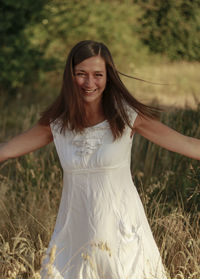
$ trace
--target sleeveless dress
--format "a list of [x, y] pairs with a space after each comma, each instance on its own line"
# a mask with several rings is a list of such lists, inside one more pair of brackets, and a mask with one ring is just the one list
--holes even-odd
[[[106, 120], [96, 125], [87, 128], [81, 133], [76, 133], [70, 130], [66, 130], [64, 135], [59, 132], [60, 127], [58, 120], [51, 124], [54, 141], [63, 170], [63, 190], [55, 228], [42, 266], [41, 277], [51, 279], [166, 279], [166, 275], [162, 264], [160, 255], [147, 220], [141, 201], [132, 180], [130, 169], [131, 148], [132, 146], [131, 129], [127, 126], [122, 137], [114, 141], [108, 121]], [[129, 119], [134, 123], [137, 113], [129, 108]], [[56, 246], [55, 259], [53, 263], [49, 255]]]

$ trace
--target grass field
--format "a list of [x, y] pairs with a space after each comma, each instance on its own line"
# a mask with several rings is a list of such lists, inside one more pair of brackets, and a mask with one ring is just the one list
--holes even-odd
[[[142, 200], [154, 235], [157, 242], [167, 271], [170, 279], [200, 279], [200, 242], [199, 213], [200, 171], [199, 162], [164, 150], [136, 135], [133, 146], [131, 167], [134, 180]], [[62, 174], [56, 153], [53, 144], [20, 158], [7, 161], [0, 165], [0, 248], [0, 260], [1, 279], [20, 278], [39, 278], [38, 272], [41, 259], [50, 239], [54, 226], [62, 188]], [[164, 62], [156, 65], [141, 66], [137, 69], [134, 65], [129, 65], [127, 74], [132, 74], [138, 77], [154, 82], [169, 83], [169, 85], [153, 85], [124, 79], [127, 85], [141, 101], [157, 103], [162, 105], [165, 109], [161, 117], [163, 122], [185, 134], [200, 138], [200, 128], [199, 124], [200, 114], [198, 75], [200, 68], [199, 64], [193, 63], [180, 63], [168, 64]], [[60, 76], [54, 73], [49, 73], [48, 84], [44, 82], [43, 86], [37, 84], [32, 88], [25, 88], [14, 100], [2, 96], [0, 107], [1, 111], [1, 129], [0, 141], [7, 139], [27, 129], [35, 123], [41, 110], [46, 104], [51, 102], [59, 90], [60, 86]]]

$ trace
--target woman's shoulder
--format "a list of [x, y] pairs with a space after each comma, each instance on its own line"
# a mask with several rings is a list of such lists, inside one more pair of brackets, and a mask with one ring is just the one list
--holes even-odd
[[134, 122], [138, 114], [135, 108], [128, 103], [127, 102], [123, 102], [124, 107], [125, 111], [126, 112], [128, 117], [132, 124]]
[[52, 121], [51, 119], [50, 123], [50, 127], [53, 134], [53, 135], [60, 134], [62, 129], [62, 121], [58, 118]]

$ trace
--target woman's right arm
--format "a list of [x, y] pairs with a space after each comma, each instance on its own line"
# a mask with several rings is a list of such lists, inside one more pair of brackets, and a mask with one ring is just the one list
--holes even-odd
[[15, 137], [9, 141], [5, 143], [0, 144], [0, 162], [2, 162], [6, 160], [11, 158], [15, 158], [26, 154], [36, 150], [46, 145], [51, 142], [53, 138], [50, 126], [45, 126], [38, 124], [37, 124], [29, 130]]

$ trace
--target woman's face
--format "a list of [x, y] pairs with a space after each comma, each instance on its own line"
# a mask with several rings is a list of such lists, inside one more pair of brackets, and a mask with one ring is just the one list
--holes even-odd
[[79, 64], [77, 64], [74, 68], [75, 82], [77, 85], [82, 95], [85, 102], [90, 103], [96, 103], [100, 102], [103, 94], [103, 92], [106, 86], [107, 78], [105, 61], [99, 56], [94, 56], [92, 57], [84, 60]]

